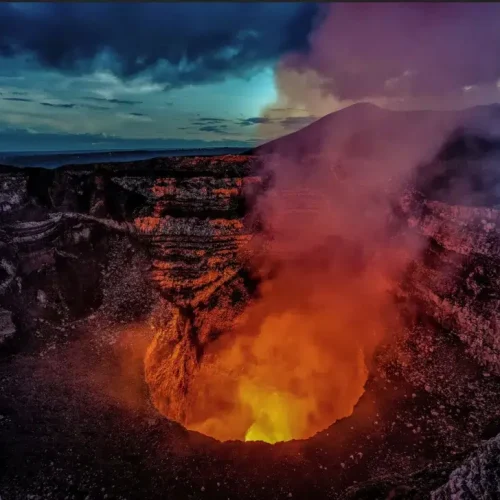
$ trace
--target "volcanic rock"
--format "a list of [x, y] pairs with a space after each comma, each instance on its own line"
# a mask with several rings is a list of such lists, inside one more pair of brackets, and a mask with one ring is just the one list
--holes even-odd
[[478, 448], [471, 456], [466, 459], [462, 465], [451, 473], [447, 483], [431, 493], [431, 500], [446, 500], [456, 498], [495, 498], [500, 490], [500, 435], [481, 444]]

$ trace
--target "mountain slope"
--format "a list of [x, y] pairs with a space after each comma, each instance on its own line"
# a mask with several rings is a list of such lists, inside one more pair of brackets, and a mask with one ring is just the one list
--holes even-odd
[[481, 106], [455, 111], [439, 111], [429, 110], [407, 111], [396, 111], [382, 108], [369, 103], [358, 103], [327, 115], [299, 130], [271, 141], [248, 151], [247, 154], [270, 154], [277, 153], [288, 156], [299, 157], [309, 154], [316, 154], [330, 145], [336, 145], [354, 135], [370, 133], [372, 137], [382, 138], [384, 133], [398, 131], [403, 132], [414, 128], [418, 128], [431, 122], [444, 126], [449, 126], [451, 130], [461, 127], [467, 130], [470, 134], [488, 137], [492, 135], [498, 136], [500, 132], [500, 105], [496, 104]]
[[[500, 175], [496, 166], [500, 158], [500, 105], [479, 106], [457, 111], [395, 111], [384, 109], [368, 103], [360, 103], [329, 114], [297, 132], [278, 138], [247, 153], [262, 156], [275, 155], [295, 163], [304, 163], [302, 168], [317, 169], [314, 162], [321, 160], [349, 175], [359, 169], [362, 177], [370, 172], [385, 176], [388, 183], [394, 175], [402, 180], [409, 171], [413, 187], [429, 198], [455, 204], [492, 206], [500, 204]], [[385, 165], [391, 168], [380, 168]]]

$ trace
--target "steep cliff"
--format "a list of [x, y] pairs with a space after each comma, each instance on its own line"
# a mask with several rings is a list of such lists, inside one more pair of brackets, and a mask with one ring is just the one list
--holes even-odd
[[500, 252], [500, 210], [487, 207], [453, 206], [415, 196], [412, 203], [403, 206], [410, 225], [429, 241], [422, 260], [413, 262], [402, 288], [403, 293], [415, 304], [419, 304], [421, 313], [426, 313], [446, 329], [451, 331], [465, 344], [470, 355], [486, 369], [500, 375], [500, 332], [499, 328]]
[[[158, 293], [177, 307], [187, 309], [206, 304], [217, 289], [243, 277], [236, 255], [239, 248], [250, 237], [242, 222], [245, 206], [244, 190], [259, 181], [249, 175], [253, 159], [229, 157], [223, 159], [160, 159], [127, 164], [106, 164], [89, 167], [72, 166], [54, 170], [1, 168], [1, 200], [2, 304], [13, 313], [21, 333], [33, 330], [33, 321], [50, 316], [80, 316], [106, 304], [107, 288], [114, 272], [130, 282], [128, 298], [121, 295], [107, 305], [116, 307], [116, 302], [123, 301], [122, 314], [138, 313], [153, 306], [151, 294]], [[127, 274], [117, 268], [116, 252], [128, 253]], [[13, 337], [12, 328], [7, 320], [3, 338]]]

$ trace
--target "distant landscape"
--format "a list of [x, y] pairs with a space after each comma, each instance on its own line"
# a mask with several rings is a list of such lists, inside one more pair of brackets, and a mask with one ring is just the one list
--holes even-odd
[[126, 162], [149, 159], [157, 157], [196, 156], [213, 156], [229, 154], [237, 154], [243, 152], [245, 148], [234, 148], [229, 147], [225, 148], [189, 149], [126, 150], [96, 151], [76, 151], [70, 152], [66, 151], [62, 152], [57, 151], [51, 152], [14, 152], [0, 153], [0, 164], [22, 167], [32, 167], [55, 168], [63, 165], [72, 164], [89, 164], [105, 162]]

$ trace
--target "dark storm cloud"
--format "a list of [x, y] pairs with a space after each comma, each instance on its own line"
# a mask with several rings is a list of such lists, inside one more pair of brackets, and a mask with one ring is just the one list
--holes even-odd
[[127, 100], [119, 99], [111, 99], [95, 97], [85, 97], [86, 100], [90, 100], [99, 102], [103, 102], [113, 104], [131, 105], [142, 104], [142, 102], [140, 101]]
[[228, 136], [235, 135], [239, 135], [235, 132], [229, 129], [236, 124], [231, 120], [226, 120], [218, 118], [202, 117], [196, 121], [192, 122], [190, 126], [186, 127], [179, 127], [178, 130], [186, 130], [198, 132], [206, 132], [224, 135]]
[[[45, 107], [64, 109], [82, 108], [86, 109], [97, 110], [108, 110], [112, 108], [108, 107], [86, 104], [64, 103], [53, 103], [42, 101], [40, 102], [30, 98], [12, 97], [3, 97], [0, 99], [7, 101], [21, 102], [38, 104]], [[145, 116], [142, 114], [130, 113], [133, 115], [140, 116]], [[20, 94], [23, 95], [27, 94], [27, 92]], [[14, 94], [14, 92], [11, 93]]]
[[25, 102], [34, 102], [33, 100], [28, 98], [12, 97], [3, 97], [2, 99], [6, 101], [10, 101]]
[[204, 132], [209, 132], [223, 134], [227, 134], [227, 126], [225, 125], [207, 125], [199, 128], [198, 130]]
[[87, 109], [100, 111], [105, 110], [109, 110], [113, 108], [109, 107], [96, 105], [86, 104], [79, 104], [78, 107], [81, 108]]
[[43, 106], [57, 108], [66, 109], [70, 109], [75, 107], [75, 104], [70, 103], [64, 104], [56, 104], [45, 102], [44, 102], [39, 103]]
[[304, 51], [307, 47], [309, 33], [316, 19], [318, 9], [315, 4], [255, 3], [88, 3], [40, 3], [29, 4], [0, 4], [0, 54], [9, 57], [24, 53], [32, 53], [43, 66], [69, 72], [80, 73], [106, 68], [123, 77], [131, 77], [143, 73], [149, 74], [154, 81], [173, 87], [190, 83], [217, 81], [229, 76], [242, 74], [276, 60], [283, 54], [290, 51]]
[[[232, 123], [231, 120], [227, 120], [222, 118], [201, 117], [196, 120], [192, 122], [193, 125], [201, 127], [211, 126], [222, 126], [226, 127], [228, 123]], [[203, 130], [204, 129], [200, 128], [199, 130]]]
[[195, 129], [199, 132], [207, 132], [222, 135], [226, 137], [233, 136], [238, 136], [239, 134], [233, 131], [229, 130], [227, 126], [225, 125], [208, 125]]
[[222, 123], [227, 121], [227, 120], [222, 118], [204, 117], [200, 117], [199, 119], [198, 117], [198, 122], [204, 123], [202, 122], [217, 123]]
[[242, 120], [239, 121], [239, 124], [243, 126], [247, 126], [261, 124], [268, 124], [273, 122], [272, 118], [266, 117], [253, 117]]
[[238, 121], [236, 124], [244, 127], [248, 126], [257, 125], [278, 124], [286, 128], [299, 128], [308, 125], [317, 119], [319, 117], [311, 116], [303, 116], [301, 117], [287, 117], [283, 118], [261, 117], [252, 117]]
[[342, 99], [359, 99], [371, 96], [404, 96], [441, 95], [456, 91], [460, 92], [464, 86], [493, 83], [500, 77], [500, 4], [472, 3], [335, 3], [325, 6], [326, 12], [321, 24], [310, 37], [310, 52], [306, 55], [289, 56], [283, 66], [294, 69], [312, 69], [320, 75], [324, 82], [324, 89]]

